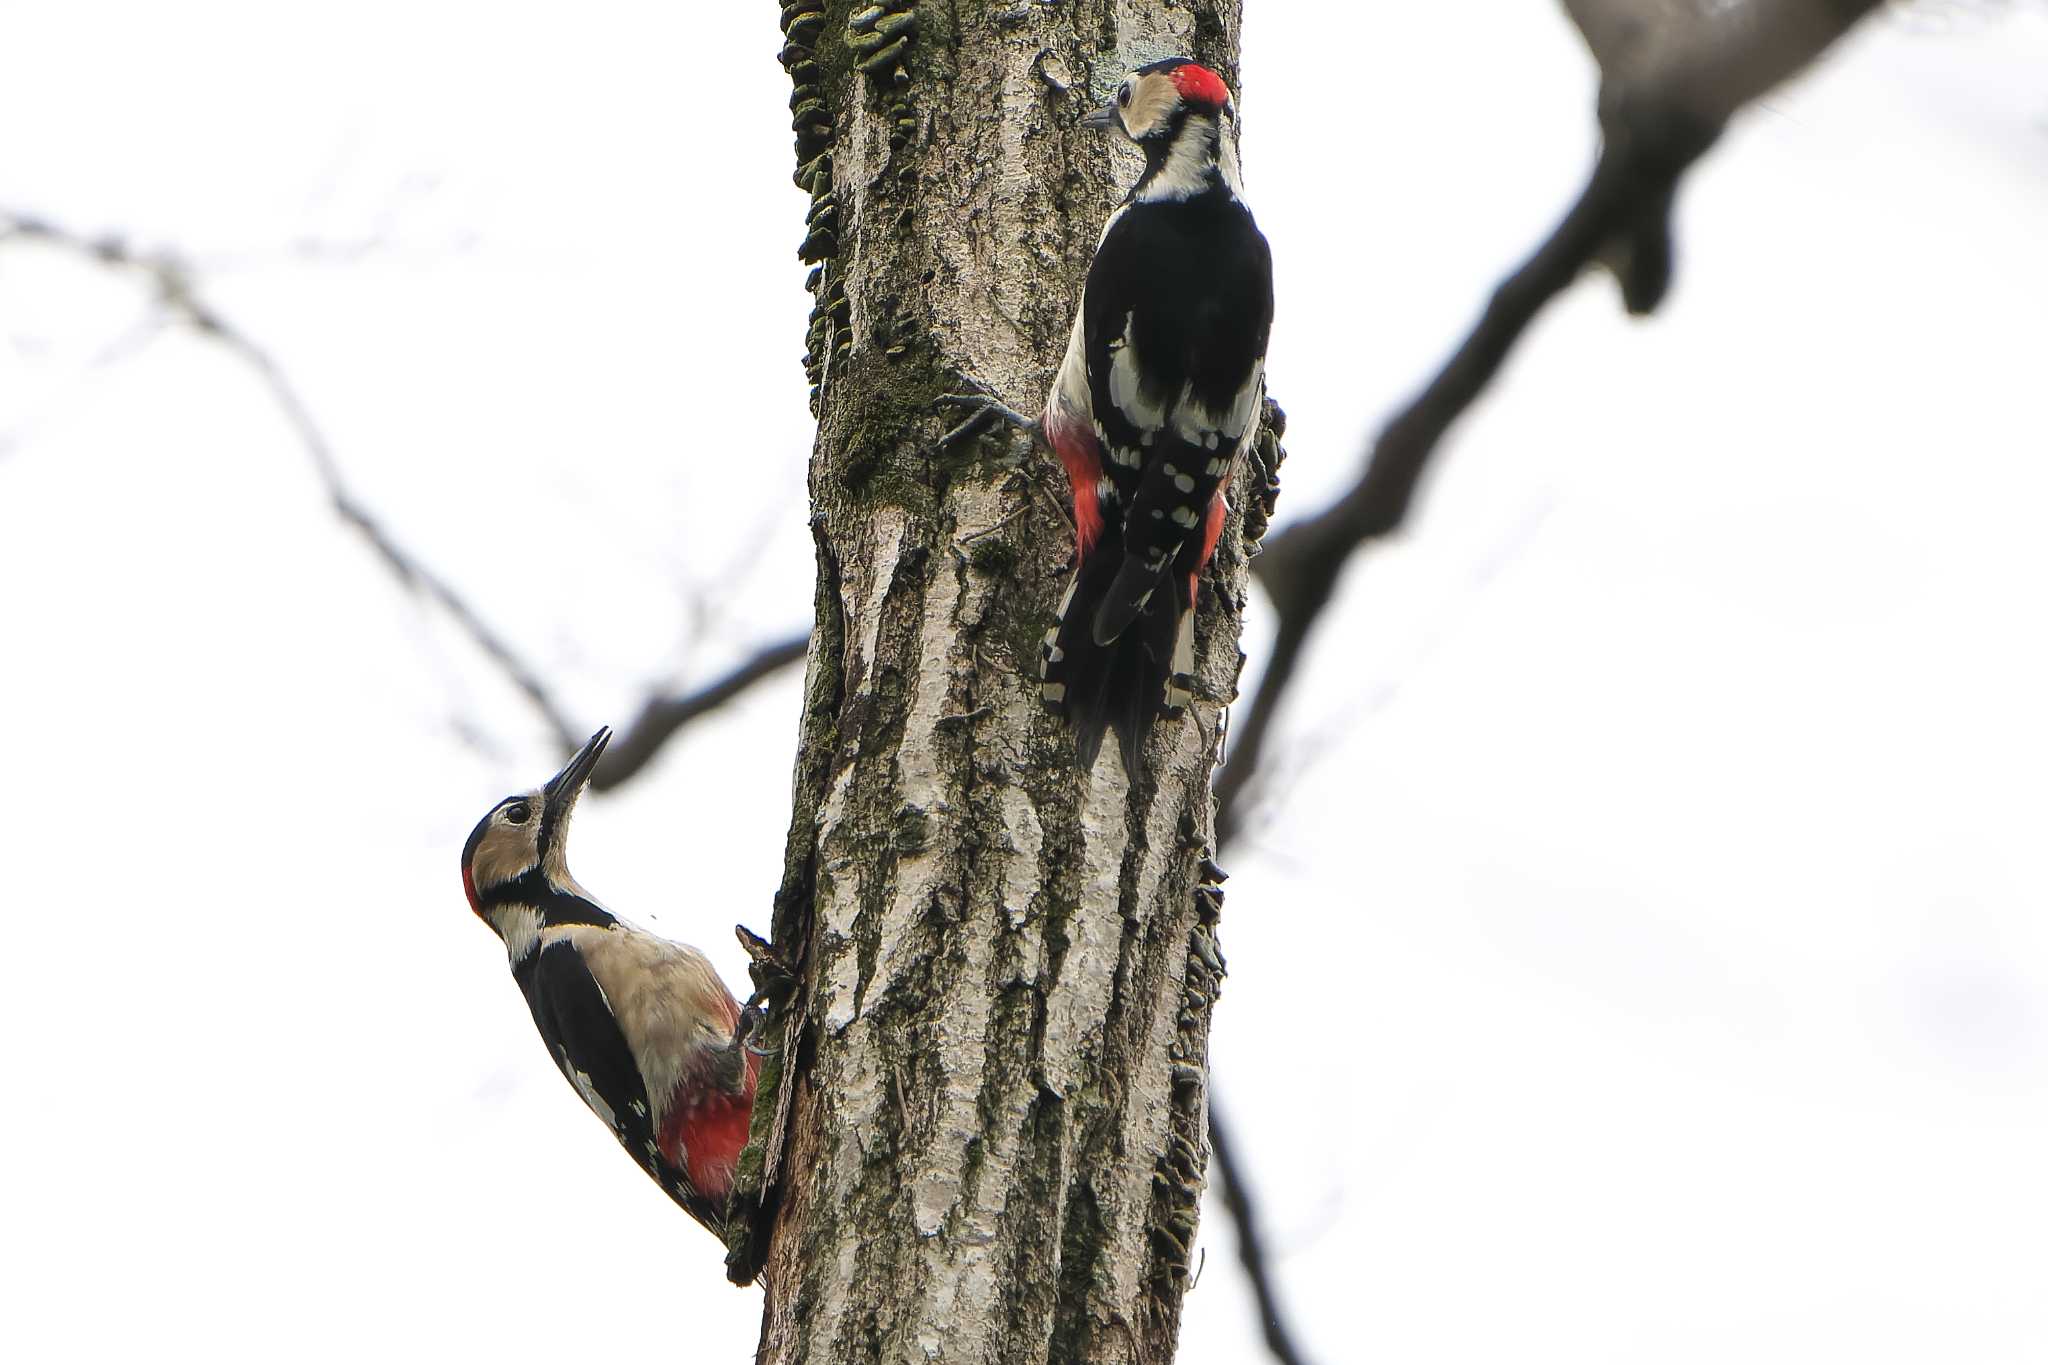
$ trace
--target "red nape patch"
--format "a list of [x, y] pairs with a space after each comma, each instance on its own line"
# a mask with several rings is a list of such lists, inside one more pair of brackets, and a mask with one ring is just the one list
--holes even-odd
[[462, 878], [466, 896], [474, 912], [481, 916], [482, 909], [471, 871], [466, 865], [462, 871]]
[[1186, 102], [1206, 107], [1213, 110], [1220, 109], [1230, 102], [1230, 92], [1221, 78], [1208, 68], [1190, 62], [1171, 71], [1171, 79]]
[[1103, 471], [1099, 445], [1092, 434], [1076, 423], [1048, 418], [1044, 424], [1048, 439], [1066, 470], [1071, 484], [1076, 533], [1077, 560], [1085, 558], [1101, 534], [1104, 521], [1096, 488]]

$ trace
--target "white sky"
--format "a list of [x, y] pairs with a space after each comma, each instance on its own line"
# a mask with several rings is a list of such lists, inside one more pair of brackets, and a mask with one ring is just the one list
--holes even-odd
[[[1731, 134], [1683, 199], [1679, 288], [1663, 317], [1636, 325], [1594, 281], [1549, 313], [1451, 446], [1412, 531], [1359, 565], [1286, 719], [1283, 794], [1231, 860], [1217, 1089], [1245, 1137], [1298, 1323], [1321, 1361], [2030, 1361], [2047, 1357], [2048, 870], [2042, 341], [2048, 296], [2048, 18], [1975, 2], [1886, 18]], [[461, 837], [486, 806], [554, 765], [533, 717], [451, 629], [405, 597], [327, 512], [305, 456], [245, 368], [180, 333], [100, 364], [146, 308], [135, 284], [47, 252], [0, 250], [0, 717], [13, 974], [0, 1008], [16, 1057], [0, 1203], [10, 1356], [85, 1360], [195, 1349], [224, 1360], [614, 1353], [737, 1362], [751, 1357], [759, 1296], [723, 1286], [714, 1245], [653, 1191], [556, 1077], [454, 872]], [[571, 25], [494, 7], [69, 5], [0, 9], [0, 204], [190, 252], [211, 299], [290, 369], [363, 497], [545, 668], [578, 718], [620, 723], [651, 683], [704, 676], [807, 615], [800, 217], [768, 6], [586, 6]], [[1426, 373], [1574, 192], [1591, 155], [1590, 66], [1552, 5], [1361, 7], [1252, 3], [1246, 33], [1246, 170], [1280, 267], [1273, 384], [1292, 417], [1282, 515], [1317, 507], [1351, 476], [1364, 436]], [[767, 921], [787, 812], [795, 679], [759, 691], [578, 823], [578, 871], [607, 901], [739, 969], [726, 926]], [[1218, 1216], [1181, 1354], [1192, 1365], [1252, 1359], [1256, 1341]], [[381, 239], [362, 260], [317, 261], [290, 246]]]

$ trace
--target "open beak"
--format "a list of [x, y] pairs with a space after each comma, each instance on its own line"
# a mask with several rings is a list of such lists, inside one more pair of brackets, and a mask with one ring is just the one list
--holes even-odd
[[1118, 127], [1118, 109], [1114, 102], [1088, 112], [1078, 120], [1078, 126], [1094, 129], [1112, 129]]
[[576, 801], [592, 775], [613, 733], [608, 726], [597, 731], [567, 765], [544, 785], [542, 790], [549, 824], [559, 824]]

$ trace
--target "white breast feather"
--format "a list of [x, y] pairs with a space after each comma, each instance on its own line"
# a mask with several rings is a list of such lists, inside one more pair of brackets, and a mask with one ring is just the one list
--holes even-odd
[[535, 908], [518, 904], [495, 906], [487, 911], [506, 949], [509, 961], [516, 963], [521, 961], [536, 948], [541, 932], [541, 913]]
[[643, 1080], [652, 1109], [651, 1120], [658, 1132], [685, 1067], [703, 1056], [703, 1048], [723, 1044], [728, 1023], [715, 1012], [720, 1004], [730, 1005], [730, 997], [709, 961], [694, 949], [667, 941], [622, 921], [614, 927], [568, 926], [556, 932], [573, 937], [600, 989], [604, 991]]

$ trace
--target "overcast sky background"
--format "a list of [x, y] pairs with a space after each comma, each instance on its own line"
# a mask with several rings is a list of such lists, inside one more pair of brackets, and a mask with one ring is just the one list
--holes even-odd
[[[1882, 18], [1732, 132], [1685, 193], [1678, 289], [1662, 317], [1632, 324], [1601, 279], [1548, 312], [1452, 445], [1411, 529], [1350, 576], [1282, 729], [1280, 789], [1231, 858], [1216, 1088], [1243, 1135], [1296, 1319], [1320, 1361], [2032, 1361], [2048, 1357], [2048, 849], [2044, 330], [2048, 325], [2048, 20], [2037, 6], [1932, 2]], [[137, 280], [17, 243], [0, 249], [0, 816], [13, 935], [0, 1017], [14, 1043], [3, 1208], [10, 1354], [27, 1361], [203, 1350], [222, 1360], [408, 1357], [750, 1359], [760, 1298], [723, 1284], [716, 1245], [652, 1190], [556, 1076], [455, 873], [462, 836], [489, 805], [557, 764], [532, 712], [446, 622], [404, 594], [328, 510], [306, 454], [245, 364], [178, 329], [138, 340], [150, 303]], [[647, 688], [704, 678], [808, 617], [801, 228], [770, 5], [585, 6], [572, 19], [493, 6], [0, 5], [0, 205], [187, 253], [209, 300], [289, 370], [363, 500], [535, 661], [587, 726], [627, 720]], [[1280, 271], [1272, 386], [1291, 416], [1281, 518], [1318, 508], [1351, 477], [1366, 433], [1422, 379], [1574, 193], [1592, 154], [1592, 68], [1555, 5], [1330, 6], [1251, 0], [1242, 91], [1248, 185]], [[625, 914], [705, 946], [739, 984], [733, 920], [766, 927], [786, 820], [797, 700], [793, 673], [701, 728], [577, 824], [578, 875]], [[1257, 1341], [1221, 1217], [1211, 1210], [1181, 1358], [1192, 1365], [1253, 1359]]]

